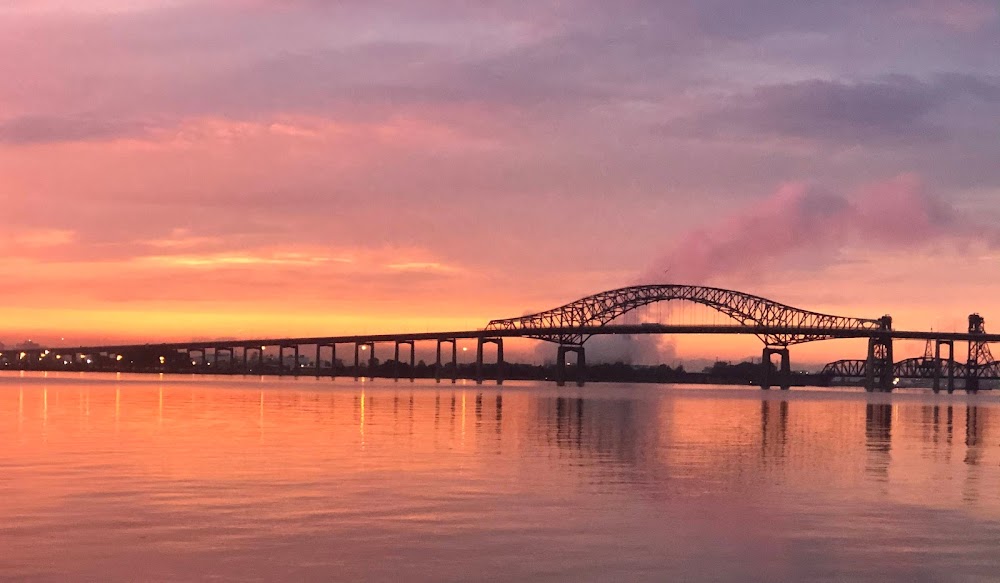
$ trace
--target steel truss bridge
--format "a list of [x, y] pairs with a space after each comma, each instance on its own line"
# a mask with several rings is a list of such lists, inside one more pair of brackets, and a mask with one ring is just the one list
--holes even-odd
[[[462, 339], [477, 340], [476, 381], [483, 382], [485, 345], [496, 345], [496, 381], [503, 382], [503, 339], [516, 337], [537, 339], [557, 344], [557, 383], [566, 382], [567, 354], [576, 354], [576, 382], [583, 384], [585, 372], [585, 344], [592, 336], [622, 334], [752, 334], [763, 342], [761, 388], [790, 388], [789, 345], [840, 338], [868, 338], [867, 359], [832, 363], [824, 370], [832, 377], [863, 378], [868, 391], [891, 391], [898, 372], [912, 371], [891, 360], [893, 339], [922, 339], [936, 342], [937, 349], [948, 348], [950, 367], [934, 368], [964, 379], [966, 390], [978, 390], [980, 379], [992, 378], [1000, 368], [992, 358], [987, 343], [1000, 341], [1000, 335], [986, 334], [983, 317], [971, 314], [968, 333], [944, 333], [892, 330], [892, 317], [860, 318], [831, 315], [801, 309], [747, 293], [713, 287], [663, 284], [631, 286], [598, 293], [550, 310], [514, 318], [492, 320], [482, 329], [465, 331], [234, 340], [148, 344], [24, 348], [0, 351], [0, 366], [17, 369], [77, 369], [126, 370], [136, 354], [155, 355], [164, 371], [182, 355], [187, 372], [262, 373], [266, 369], [264, 351], [269, 347], [278, 349], [277, 373], [299, 374], [301, 347], [315, 347], [315, 362], [309, 373], [335, 376], [337, 345], [354, 346], [354, 378], [362, 375], [361, 351], [367, 351], [369, 365], [375, 361], [375, 344], [394, 343], [395, 379], [399, 377], [400, 349], [408, 350], [412, 378], [415, 342], [436, 341], [435, 377], [439, 380], [450, 370], [453, 383], [457, 373], [457, 342]], [[730, 318], [732, 323], [725, 325], [620, 324], [615, 322], [625, 314], [654, 303], [680, 301], [704, 305]], [[964, 364], [954, 362], [955, 341], [968, 343], [968, 358]], [[442, 362], [442, 345], [451, 349], [451, 364]], [[295, 358], [290, 370], [285, 365], [285, 350]], [[322, 355], [329, 350], [331, 367], [323, 367]], [[227, 368], [222, 370], [220, 355], [226, 355]], [[771, 360], [775, 355], [780, 359], [776, 371]]]

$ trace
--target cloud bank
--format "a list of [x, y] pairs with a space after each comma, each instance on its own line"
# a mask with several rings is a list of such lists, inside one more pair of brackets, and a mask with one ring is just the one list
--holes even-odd
[[818, 270], [841, 258], [839, 253], [848, 246], [873, 251], [928, 245], [942, 240], [967, 241], [991, 229], [972, 218], [962, 216], [945, 201], [930, 194], [918, 176], [907, 174], [867, 185], [846, 196], [802, 183], [785, 184], [761, 202], [726, 215], [714, 217], [712, 226], [693, 229], [679, 236], [675, 242], [642, 276], [642, 281], [674, 281], [688, 283], [716, 282], [725, 277], [765, 278], [765, 274], [779, 274], [788, 267], [787, 262], [791, 257], [795, 267]]

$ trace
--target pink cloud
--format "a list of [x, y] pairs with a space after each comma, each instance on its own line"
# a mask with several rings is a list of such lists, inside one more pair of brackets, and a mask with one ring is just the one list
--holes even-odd
[[[670, 280], [697, 283], [711, 281], [722, 276], [744, 276], [779, 270], [790, 263], [817, 268], [827, 266], [845, 247], [855, 246], [872, 250], [917, 246], [944, 238], [968, 239], [969, 235], [960, 228], [966, 224], [946, 202], [931, 195], [919, 178], [913, 175], [902, 175], [864, 186], [847, 197], [802, 183], [786, 184], [760, 203], [723, 217], [713, 226], [693, 229], [680, 236], [668, 251], [659, 258], [642, 278], [648, 281]], [[982, 229], [974, 229], [974, 236], [983, 235]]]
[[903, 14], [908, 18], [922, 22], [943, 25], [961, 32], [976, 32], [1000, 19], [1000, 8], [994, 1], [964, 0], [921, 0], [908, 5], [903, 9]]

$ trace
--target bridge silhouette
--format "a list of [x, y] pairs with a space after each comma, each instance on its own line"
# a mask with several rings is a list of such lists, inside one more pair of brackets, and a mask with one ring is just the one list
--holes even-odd
[[[867, 391], [891, 392], [898, 378], [932, 378], [935, 391], [940, 390], [940, 381], [945, 377], [949, 393], [955, 389], [955, 379], [961, 379], [967, 392], [979, 391], [983, 379], [1000, 379], [1000, 366], [993, 359], [987, 343], [1000, 341], [1000, 335], [987, 334], [984, 319], [976, 313], [969, 316], [969, 332], [951, 333], [893, 330], [891, 317], [857, 318], [818, 313], [738, 291], [703, 286], [662, 284], [632, 286], [598, 293], [546, 311], [518, 317], [492, 320], [483, 329], [461, 331], [187, 342], [27, 348], [0, 351], [0, 367], [27, 370], [128, 370], [134, 355], [154, 356], [165, 371], [182, 356], [186, 371], [253, 374], [266, 372], [264, 353], [268, 347], [278, 348], [278, 373], [302, 374], [301, 347], [315, 347], [313, 372], [318, 376], [336, 376], [337, 345], [353, 346], [355, 379], [362, 376], [361, 353], [366, 351], [371, 371], [377, 343], [394, 343], [395, 378], [399, 379], [400, 349], [407, 349], [412, 380], [416, 342], [436, 341], [435, 378], [439, 381], [449, 372], [454, 383], [458, 368], [458, 339], [476, 339], [476, 382], [484, 382], [484, 354], [486, 346], [496, 346], [495, 381], [503, 383], [503, 341], [507, 338], [530, 338], [556, 344], [556, 382], [561, 385], [567, 381], [567, 355], [576, 355], [575, 381], [582, 386], [586, 377], [585, 342], [598, 335], [697, 334], [747, 334], [757, 336], [763, 344], [760, 387], [766, 390], [774, 385], [787, 390], [791, 385], [790, 345], [841, 338], [865, 338], [869, 341], [866, 359], [831, 362], [822, 373], [826, 378], [863, 379]], [[689, 302], [706, 306], [728, 317], [733, 323], [684, 325], [653, 323], [629, 324], [615, 323], [622, 316], [655, 302]], [[893, 341], [899, 339], [922, 339], [935, 346], [936, 355], [917, 362], [893, 362]], [[955, 362], [955, 342], [968, 344], [968, 358], [963, 362]], [[290, 351], [295, 365], [289, 370], [285, 365], [285, 350]], [[450, 364], [442, 361], [442, 347], [451, 348]], [[323, 367], [322, 356], [329, 349], [331, 367]], [[227, 355], [227, 368], [222, 370], [220, 355]], [[947, 359], [941, 359], [941, 347], [947, 348]]]

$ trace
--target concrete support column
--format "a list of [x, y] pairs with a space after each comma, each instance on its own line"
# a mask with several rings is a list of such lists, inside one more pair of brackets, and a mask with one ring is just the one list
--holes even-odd
[[780, 390], [789, 390], [791, 381], [790, 360], [789, 350], [786, 348], [780, 352], [781, 356], [780, 373]]
[[586, 360], [584, 347], [582, 345], [578, 347], [577, 354], [577, 385], [581, 387], [585, 384], [586, 374]]
[[567, 350], [567, 347], [560, 345], [557, 349], [556, 374], [556, 382], [557, 386], [565, 386], [566, 369], [565, 358]]
[[321, 375], [321, 349], [322, 345], [317, 342], [315, 349], [315, 359], [314, 364], [315, 376], [318, 377]]
[[[791, 381], [790, 360], [789, 348], [783, 346], [775, 347], [769, 346], [765, 346], [762, 352], [761, 371], [761, 381], [760, 386], [762, 390], [769, 390], [775, 381], [781, 390], [789, 390]], [[780, 359], [777, 379], [773, 378], [771, 357], [776, 354], [779, 355]]]
[[954, 393], [954, 343], [950, 340], [941, 340], [939, 339], [935, 341], [935, 360], [933, 384], [933, 391], [936, 393], [940, 392], [940, 382], [942, 373], [941, 366], [941, 346], [948, 346], [947, 375], [947, 382], [946, 389], [949, 394]]
[[560, 345], [557, 350], [557, 370], [556, 381], [558, 386], [564, 386], [566, 381], [566, 353], [576, 353], [577, 361], [576, 381], [578, 386], [583, 386], [585, 382], [585, 370], [586, 366], [585, 355], [585, 348], [581, 345]]
[[414, 383], [415, 377], [415, 345], [411, 340], [410, 345], [410, 381]]
[[330, 345], [331, 351], [331, 370], [330, 375], [332, 379], [336, 378], [337, 372], [336, 342]]
[[434, 367], [434, 371], [435, 379], [436, 383], [440, 383], [441, 379], [441, 346], [442, 340], [437, 338], [436, 343], [436, 358]]
[[400, 345], [408, 345], [409, 349], [410, 373], [409, 377], [411, 382], [414, 381], [415, 375], [415, 348], [414, 341], [410, 340], [398, 340], [395, 342], [394, 365], [394, 380], [399, 381], [400, 353]]
[[355, 342], [355, 381], [360, 377], [360, 351], [362, 347], [367, 347], [370, 352], [368, 362], [369, 371], [371, 377], [374, 377], [375, 349], [375, 342]]
[[504, 380], [505, 366], [503, 343], [503, 338], [497, 338], [495, 342], [497, 346], [496, 378], [497, 385], [502, 385]]
[[452, 348], [452, 357], [451, 361], [452, 367], [452, 383], [457, 382], [457, 339], [453, 338], [443, 338], [437, 340], [435, 367], [435, 379], [437, 383], [441, 381], [444, 366], [442, 362], [441, 353], [442, 344], [450, 343]]
[[284, 345], [279, 344], [278, 359], [279, 363], [278, 374], [283, 376], [284, 372]]
[[482, 384], [483, 380], [483, 352], [484, 338], [477, 338], [477, 347], [476, 358], [475, 373], [476, 377], [475, 379], [477, 384]]
[[394, 357], [393, 372], [394, 382], [398, 382], [399, 378], [399, 359], [400, 345], [400, 341], [396, 340], [394, 344]]
[[[220, 354], [228, 352], [231, 349], [223, 347], [216, 347], [213, 349], [214, 359], [214, 364], [216, 367], [216, 371], [219, 375], [222, 373], [222, 369], [221, 360]], [[227, 372], [231, 372], [232, 366], [232, 361], [231, 357], [228, 359]]]
[[483, 356], [485, 344], [495, 344], [497, 348], [496, 373], [496, 381], [498, 385], [503, 383], [503, 367], [504, 363], [503, 350], [503, 338], [479, 338], [477, 343], [476, 376], [476, 380], [477, 384], [482, 384], [484, 377], [484, 367]]
[[294, 375], [297, 376], [300, 374], [300, 348], [297, 343], [294, 347], [294, 360], [293, 367]]
[[249, 371], [249, 365], [248, 354], [249, 350], [247, 347], [243, 347], [243, 374], [247, 374]]

